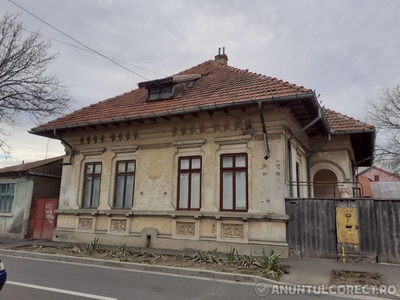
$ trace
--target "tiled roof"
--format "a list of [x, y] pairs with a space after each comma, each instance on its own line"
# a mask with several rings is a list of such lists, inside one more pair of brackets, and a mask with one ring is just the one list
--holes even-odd
[[[115, 97], [93, 104], [32, 129], [31, 133], [36, 133], [64, 128], [82, 126], [99, 123], [127, 121], [137, 118], [152, 118], [164, 113], [171, 114], [184, 113], [199, 108], [211, 110], [218, 105], [231, 104], [290, 96], [305, 95], [313, 96], [312, 90], [271, 77], [239, 69], [210, 60], [171, 76], [153, 81], [139, 83], [139, 88]], [[198, 75], [202, 77], [194, 80], [194, 84], [185, 89], [182, 94], [172, 99], [156, 101], [147, 101], [148, 93], [145, 86], [171, 82], [176, 75]], [[332, 132], [343, 131], [362, 131], [374, 128], [370, 125], [366, 124], [345, 115], [323, 108]]]
[[[201, 78], [196, 80], [194, 84], [185, 90], [181, 96], [172, 99], [157, 101], [147, 101], [147, 91], [141, 82], [141, 87], [121, 95], [91, 105], [32, 129], [32, 133], [58, 128], [62, 128], [93, 123], [107, 122], [115, 120], [123, 121], [138, 117], [149, 118], [155, 115], [168, 112], [172, 113], [202, 107], [210, 109], [215, 105], [229, 104], [268, 98], [275, 98], [305, 94], [312, 94], [311, 90], [270, 77], [235, 68], [209, 60], [175, 75], [202, 74]], [[155, 82], [164, 82], [162, 79]], [[165, 79], [170, 80], [171, 76]]]
[[365, 131], [372, 130], [375, 128], [371, 125], [367, 124], [355, 119], [345, 115], [326, 108], [322, 108], [327, 118], [330, 127], [332, 132], [334, 133], [340, 131]]
[[63, 157], [64, 156], [57, 156], [59, 157], [55, 157], [47, 159], [22, 164], [3, 168], [0, 169], [0, 174], [23, 173], [28, 172], [39, 167], [55, 162], [59, 160], [61, 161]]

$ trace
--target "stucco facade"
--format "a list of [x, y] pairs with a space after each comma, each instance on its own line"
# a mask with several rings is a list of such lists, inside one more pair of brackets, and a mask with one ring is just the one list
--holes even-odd
[[[240, 120], [221, 112], [212, 115], [202, 114], [197, 117], [186, 117], [183, 127], [181, 119], [167, 121], [147, 122], [134, 126], [105, 131], [99, 135], [95, 132], [85, 132], [63, 137], [73, 148], [74, 154], [71, 166], [64, 165], [57, 227], [53, 235], [56, 240], [84, 241], [88, 242], [99, 236], [104, 243], [125, 243], [130, 246], [143, 247], [149, 242], [151, 247], [176, 249], [189, 248], [208, 250], [217, 248], [222, 251], [228, 251], [232, 246], [245, 253], [262, 253], [264, 247], [277, 249], [286, 253], [287, 249], [285, 226], [287, 220], [284, 207], [284, 197], [286, 188], [285, 139], [284, 120], [275, 120], [276, 129], [269, 132], [270, 158], [265, 160], [265, 147], [257, 110], [253, 109], [253, 114], [246, 113], [247, 117], [245, 122], [250, 129], [246, 130]], [[248, 169], [247, 174], [248, 212], [224, 212], [220, 210], [220, 161], [221, 154], [242, 153], [247, 154]], [[177, 210], [178, 176], [178, 158], [200, 156], [202, 160], [201, 185], [201, 206], [199, 211]], [[128, 210], [113, 210], [113, 198], [115, 187], [115, 171], [116, 161], [134, 160], [136, 164], [133, 207]], [[89, 162], [102, 162], [102, 167], [100, 200], [97, 210], [85, 210], [80, 208], [83, 194], [83, 166]], [[231, 113], [242, 114], [240, 110]], [[68, 161], [69, 155], [63, 161]]]
[[[180, 249], [190, 248], [195, 249], [229, 251], [233, 246], [242, 253], [258, 255], [273, 249], [287, 255], [285, 200], [289, 195], [289, 167], [287, 163], [287, 138], [301, 128], [294, 118], [287, 116], [287, 110], [272, 105], [263, 109], [267, 127], [270, 157], [265, 161], [266, 150], [258, 108], [247, 109], [245, 114], [240, 110], [231, 110], [228, 114], [221, 112], [210, 115], [205, 113], [180, 119], [161, 120], [138, 123], [133, 126], [124, 126], [99, 132], [82, 131], [64, 135], [64, 139], [74, 150], [70, 165], [64, 165], [61, 188], [57, 227], [54, 233], [54, 240], [88, 242], [98, 236], [103, 243], [116, 244], [125, 243], [129, 246]], [[221, 211], [220, 204], [221, 183], [220, 176], [221, 155], [231, 153], [247, 153], [248, 163], [247, 184], [248, 212], [231, 212]], [[178, 188], [178, 158], [198, 156], [202, 158], [201, 189], [201, 206], [199, 211], [177, 210]], [[113, 209], [115, 186], [116, 161], [134, 160], [136, 164], [133, 205], [131, 209]], [[101, 161], [103, 167], [101, 177], [101, 189], [98, 209], [82, 209], [84, 164]], [[343, 150], [315, 154], [312, 161], [314, 169], [322, 163], [339, 167], [349, 181], [352, 173], [349, 155]], [[299, 140], [293, 141], [294, 162], [300, 162], [302, 178], [307, 178], [306, 157], [310, 141], [304, 133]], [[71, 158], [67, 154], [63, 162], [67, 164]]]
[[[343, 124], [335, 120], [342, 117], [328, 110], [330, 119], [326, 117], [314, 93], [310, 90], [272, 78], [227, 66], [224, 54], [216, 56], [215, 61], [209, 61], [170, 77], [138, 84], [138, 89], [80, 110], [33, 129], [31, 133], [60, 139], [66, 150], [63, 167], [57, 225], [52, 238], [57, 241], [90, 242], [98, 237], [101, 243], [109, 244], [182, 250], [187, 249], [229, 251], [234, 247], [242, 254], [260, 255], [273, 249], [287, 257], [286, 226], [285, 197], [312, 197], [314, 192], [311, 183], [321, 170], [332, 172], [337, 188], [339, 180], [351, 184], [357, 160], [365, 159], [366, 153], [354, 151], [354, 140], [346, 134], [332, 133], [331, 128], [341, 130]], [[344, 186], [336, 195], [346, 197], [351, 193]]]

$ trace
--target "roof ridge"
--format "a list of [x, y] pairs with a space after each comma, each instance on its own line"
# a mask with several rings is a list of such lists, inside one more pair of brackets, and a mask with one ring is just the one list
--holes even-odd
[[20, 164], [15, 165], [6, 167], [0, 169], [0, 172], [9, 171], [7, 170], [12, 170], [19, 167], [24, 167], [23, 170], [28, 170], [32, 168], [34, 168], [52, 163], [63, 158], [65, 156], [63, 155], [59, 156], [58, 156], [50, 158], [39, 160], [34, 161]]
[[264, 80], [267, 78], [271, 80], [272, 81], [277, 80], [277, 82], [293, 88], [301, 89], [305, 92], [307, 91], [311, 91], [311, 89], [308, 89], [303, 86], [300, 86], [278, 78], [267, 75], [262, 74], [253, 72], [248, 69], [242, 69], [231, 66], [218, 63], [215, 64], [219, 65], [216, 67], [221, 67], [227, 69], [231, 69], [236, 72], [240, 72], [245, 73], [251, 76], [258, 77], [256, 78]]
[[206, 65], [212, 63], [216, 63], [212, 60], [208, 60], [206, 61], [205, 61], [196, 65], [186, 69], [178, 72], [179, 73], [175, 73], [173, 74], [174, 75], [168, 76], [165, 78], [177, 75], [181, 75], [179, 74], [184, 73], [192, 69], [197, 68], [202, 65]]

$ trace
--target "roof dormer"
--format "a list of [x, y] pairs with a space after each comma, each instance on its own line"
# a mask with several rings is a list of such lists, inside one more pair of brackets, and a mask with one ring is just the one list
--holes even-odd
[[140, 87], [144, 87], [148, 92], [148, 96], [147, 101], [153, 101], [170, 99], [174, 98], [178, 98], [189, 88], [193, 85], [195, 80], [201, 78], [201, 74], [189, 74], [187, 75], [177, 75], [161, 79], [154, 80], [152, 81], [142, 82], [137, 85]]

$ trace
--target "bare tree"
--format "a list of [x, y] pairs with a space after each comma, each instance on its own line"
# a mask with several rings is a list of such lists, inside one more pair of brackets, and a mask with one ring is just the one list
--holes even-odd
[[52, 55], [47, 52], [51, 45], [49, 41], [44, 41], [39, 31], [28, 34], [24, 29], [21, 23], [17, 22], [17, 15], [12, 15], [6, 14], [0, 22], [0, 152], [6, 155], [10, 154], [11, 149], [7, 143], [7, 139], [9, 135], [7, 128], [18, 126], [18, 120], [17, 118], [20, 113], [27, 113], [33, 122], [39, 123], [48, 117], [61, 114], [69, 108], [71, 100], [67, 87], [63, 85], [55, 75], [46, 74], [47, 67], [56, 59], [57, 55]]
[[396, 173], [400, 173], [400, 82], [389, 87], [383, 88], [377, 100], [368, 100], [367, 120], [378, 129], [378, 139], [376, 145], [376, 153], [377, 159], [381, 160], [384, 164]]

